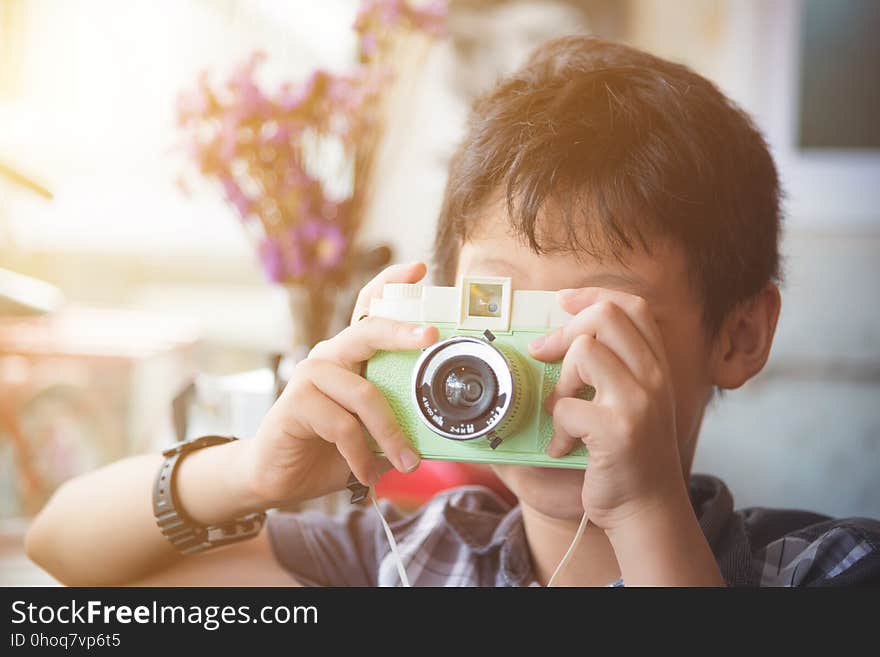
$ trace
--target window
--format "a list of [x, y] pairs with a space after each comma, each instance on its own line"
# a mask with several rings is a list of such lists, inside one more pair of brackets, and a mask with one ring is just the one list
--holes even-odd
[[880, 40], [876, 37], [880, 24], [880, 4], [875, 0], [849, 0], [845, 2], [829, 2], [825, 0], [805, 0], [802, 12], [799, 66], [801, 74], [798, 114], [798, 146], [803, 149], [880, 149]]
[[744, 0], [730, 2], [731, 19], [740, 31], [731, 54], [749, 82], [747, 90], [734, 96], [754, 115], [767, 137], [784, 179], [788, 228], [872, 232], [880, 226], [880, 148], [877, 144], [880, 90], [876, 82], [880, 75], [877, 37], [880, 19], [880, 5], [874, 0], [844, 0], [832, 2], [821, 0]]

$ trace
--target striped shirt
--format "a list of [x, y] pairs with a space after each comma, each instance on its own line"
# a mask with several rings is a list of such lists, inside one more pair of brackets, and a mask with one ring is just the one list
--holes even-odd
[[[732, 496], [723, 482], [713, 477], [695, 474], [690, 481], [690, 495], [698, 520], [728, 585], [746, 586], [795, 586], [880, 584], [880, 522], [859, 518], [835, 520], [813, 513], [752, 508], [734, 512]], [[380, 503], [398, 543], [401, 558], [412, 586], [469, 586], [504, 587], [539, 586], [533, 570], [519, 506], [512, 507], [485, 487], [467, 486], [443, 492], [411, 514], [403, 514], [386, 501]], [[271, 514], [267, 524], [274, 553], [280, 564], [305, 586], [398, 586], [401, 582], [378, 516], [371, 507], [353, 506], [337, 518], [315, 512]], [[617, 587], [625, 583], [619, 580], [608, 584]]]

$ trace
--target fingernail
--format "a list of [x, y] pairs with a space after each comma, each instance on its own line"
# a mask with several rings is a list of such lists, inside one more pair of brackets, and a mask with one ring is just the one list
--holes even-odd
[[422, 326], [418, 326], [410, 329], [413, 336], [417, 338], [421, 337], [425, 334], [426, 327]]
[[375, 469], [371, 469], [367, 475], [367, 485], [371, 487], [376, 485], [379, 481], [381, 477], [380, 473]]
[[400, 453], [399, 458], [405, 472], [411, 472], [420, 464], [420, 456], [408, 448], [404, 448]]
[[531, 340], [528, 347], [534, 350], [538, 350], [543, 347], [547, 340], [547, 335], [543, 335]]

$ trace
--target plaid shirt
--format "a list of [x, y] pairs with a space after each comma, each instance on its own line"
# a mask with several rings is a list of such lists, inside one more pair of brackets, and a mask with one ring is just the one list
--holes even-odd
[[[864, 519], [832, 520], [824, 516], [800, 511], [779, 511], [757, 508], [734, 512], [732, 497], [723, 482], [713, 477], [694, 475], [690, 482], [690, 495], [697, 517], [727, 582], [731, 585], [790, 586], [880, 584], [880, 522]], [[460, 487], [438, 495], [414, 513], [405, 516], [383, 500], [383, 514], [391, 525], [412, 586], [538, 586], [533, 571], [519, 506], [512, 508], [489, 490], [481, 487]], [[267, 524], [276, 558], [303, 586], [397, 586], [401, 583], [376, 511], [369, 507], [353, 507], [337, 518], [315, 512], [271, 514]], [[620, 579], [609, 586], [624, 585]]]

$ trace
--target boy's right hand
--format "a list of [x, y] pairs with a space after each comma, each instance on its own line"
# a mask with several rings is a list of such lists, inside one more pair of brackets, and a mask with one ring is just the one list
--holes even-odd
[[[245, 469], [251, 488], [266, 508], [313, 498], [344, 488], [351, 471], [364, 485], [374, 485], [381, 474], [392, 466], [403, 472], [413, 471], [421, 460], [397, 423], [385, 398], [361, 373], [365, 362], [378, 350], [407, 350], [424, 348], [438, 339], [437, 328], [378, 318], [360, 318], [367, 312], [371, 298], [380, 296], [385, 283], [416, 283], [424, 277], [426, 270], [424, 263], [390, 266], [373, 279], [360, 293], [350, 326], [333, 338], [317, 344], [305, 359], [297, 365], [284, 391], [267, 414], [253, 439], [249, 441]], [[370, 449], [364, 427], [380, 446], [386, 458], [375, 455]]]

